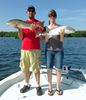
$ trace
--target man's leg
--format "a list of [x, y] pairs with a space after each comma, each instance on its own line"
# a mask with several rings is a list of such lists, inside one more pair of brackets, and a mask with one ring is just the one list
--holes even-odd
[[40, 65], [41, 67], [40, 62], [40, 50], [35, 50], [31, 51], [30, 59], [31, 57], [30, 62], [31, 65], [30, 70], [35, 73], [36, 84], [38, 85], [36, 85], [37, 95], [42, 95], [43, 94], [42, 90], [40, 86]]
[[23, 88], [20, 89], [20, 92], [23, 93], [24, 93], [30, 89], [29, 81], [31, 73], [29, 70], [30, 66], [30, 62], [29, 61], [30, 59], [28, 55], [29, 55], [29, 51], [21, 50], [21, 55], [20, 64], [20, 68], [21, 68], [24, 79], [24, 84]]
[[20, 92], [23, 93], [27, 92], [30, 88], [29, 80], [31, 75], [31, 72], [23, 72], [24, 81], [24, 85], [23, 88], [20, 89]]
[[29, 85], [29, 81], [31, 74], [31, 72], [27, 71], [28, 72], [23, 72], [23, 75], [25, 82], [26, 85]]
[[40, 72], [39, 70], [36, 74], [35, 72], [35, 77], [37, 85], [38, 88], [40, 85]]
[[35, 72], [35, 77], [37, 85], [36, 89], [37, 91], [37, 95], [39, 96], [43, 94], [42, 90], [40, 86], [40, 72], [39, 70], [36, 74]]

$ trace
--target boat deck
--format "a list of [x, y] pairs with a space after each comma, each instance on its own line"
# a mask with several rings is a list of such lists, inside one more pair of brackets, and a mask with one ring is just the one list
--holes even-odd
[[55, 100], [57, 99], [61, 100], [65, 99], [67, 100], [71, 99], [75, 99], [75, 98], [79, 100], [83, 99], [84, 100], [85, 100], [86, 96], [86, 82], [78, 80], [74, 78], [63, 76], [62, 75], [61, 82], [61, 88], [63, 91], [64, 92], [62, 96], [57, 95], [55, 89], [56, 91], [56, 84], [55, 86], [56, 82], [56, 77], [54, 73], [53, 76], [53, 80], [52, 78], [53, 83], [52, 83], [54, 95], [52, 96], [48, 96], [47, 91], [48, 87], [47, 78], [46, 72], [42, 72], [41, 75], [41, 86], [43, 90], [43, 95], [41, 96], [37, 96], [36, 93], [36, 84], [35, 84], [36, 82], [33, 74], [31, 77], [30, 82], [31, 86], [30, 90], [25, 93], [20, 93], [20, 89], [23, 85], [23, 81], [17, 83], [13, 85], [2, 94], [0, 100], [33, 100], [38, 99], [36, 100], [44, 99], [48, 99], [53, 100], [51, 99]]

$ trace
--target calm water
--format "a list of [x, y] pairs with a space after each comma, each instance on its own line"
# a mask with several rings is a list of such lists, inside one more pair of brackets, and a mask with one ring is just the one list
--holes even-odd
[[[11, 38], [0, 38], [0, 80], [3, 79], [11, 74], [16, 72], [20, 70], [19, 67], [20, 54], [21, 42], [19, 39]], [[86, 69], [86, 38], [65, 38], [64, 45], [64, 52], [65, 56], [64, 60], [64, 64], [69, 66], [74, 67], [82, 68]], [[42, 59], [41, 57], [42, 63], [43, 64], [45, 64], [44, 48], [44, 43], [45, 42], [41, 41], [42, 55]]]

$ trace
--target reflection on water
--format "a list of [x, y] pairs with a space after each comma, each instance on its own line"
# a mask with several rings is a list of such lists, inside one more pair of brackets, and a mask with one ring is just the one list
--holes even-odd
[[[11, 38], [0, 38], [0, 80], [10, 75], [11, 74], [20, 70], [19, 67], [20, 54], [21, 42], [19, 39]], [[64, 59], [64, 64], [72, 67], [76, 67], [81, 68], [79, 67], [83, 68], [86, 68], [86, 47], [85, 42], [86, 44], [86, 38], [65, 38], [64, 45], [64, 52], [65, 56]], [[43, 64], [47, 63], [45, 62], [45, 58], [44, 53], [45, 55], [44, 48], [45, 44], [42, 40], [41, 42], [41, 46], [42, 50], [41, 55], [42, 53], [42, 59], [41, 57], [42, 64]]]

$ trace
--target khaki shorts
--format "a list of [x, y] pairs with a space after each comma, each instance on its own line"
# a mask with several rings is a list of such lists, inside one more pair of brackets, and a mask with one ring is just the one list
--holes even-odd
[[35, 73], [39, 71], [40, 69], [40, 50], [21, 50], [21, 54], [20, 63], [20, 67], [23, 72], [28, 71], [34, 72]]

